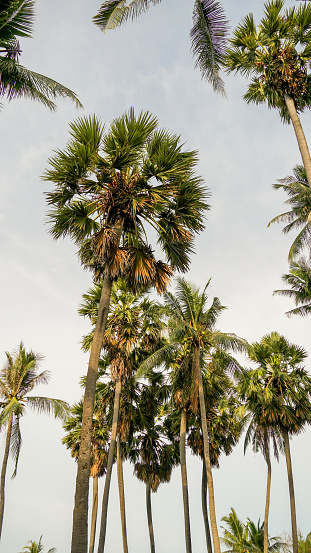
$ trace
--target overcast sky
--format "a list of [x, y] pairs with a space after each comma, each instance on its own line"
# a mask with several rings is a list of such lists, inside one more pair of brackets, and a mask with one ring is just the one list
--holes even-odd
[[[288, 271], [287, 256], [292, 237], [282, 235], [280, 224], [267, 229], [267, 223], [284, 209], [282, 193], [273, 190], [270, 184], [289, 174], [300, 159], [293, 129], [282, 124], [277, 113], [262, 106], [247, 106], [242, 98], [247, 83], [239, 76], [225, 77], [227, 99], [217, 96], [194, 68], [189, 39], [193, 0], [164, 0], [132, 25], [104, 35], [90, 21], [100, 5], [100, 0], [37, 0], [37, 18], [33, 40], [21, 40], [21, 64], [57, 80], [77, 93], [85, 109], [79, 113], [69, 101], [59, 101], [56, 114], [30, 101], [5, 102], [0, 116], [1, 136], [1, 197], [0, 220], [1, 263], [0, 278], [1, 331], [0, 366], [4, 363], [5, 351], [12, 351], [22, 339], [26, 347], [46, 356], [41, 368], [51, 371], [50, 384], [39, 388], [36, 393], [75, 402], [81, 398], [80, 378], [87, 370], [87, 356], [81, 352], [79, 340], [90, 327], [76, 312], [82, 295], [92, 284], [91, 275], [82, 271], [70, 240], [54, 242], [47, 231], [45, 193], [50, 186], [40, 179], [55, 148], [63, 148], [68, 138], [68, 123], [78, 116], [95, 113], [108, 123], [134, 105], [135, 111], [148, 110], [158, 117], [160, 125], [180, 134], [187, 148], [199, 150], [199, 170], [211, 192], [211, 206], [205, 230], [196, 240], [196, 254], [187, 277], [202, 288], [211, 276], [210, 296], [217, 296], [228, 309], [221, 317], [220, 330], [236, 333], [250, 341], [260, 340], [263, 335], [275, 330], [310, 351], [310, 320], [297, 318], [289, 319], [283, 313], [293, 307], [289, 301], [272, 295], [273, 290], [281, 287], [281, 275]], [[59, 553], [67, 553], [70, 549], [76, 465], [61, 442], [62, 430], [60, 422], [27, 412], [21, 423], [23, 442], [17, 477], [11, 481], [12, 463], [8, 467], [3, 539], [1, 545], [2, 553], [17, 553], [31, 540], [38, 540], [42, 533], [45, 548], [56, 547]], [[266, 470], [263, 458], [249, 451], [244, 457], [242, 441], [230, 457], [222, 459], [220, 469], [214, 471], [218, 523], [234, 507], [242, 520], [263, 518]], [[169, 485], [163, 485], [152, 498], [157, 549], [160, 553], [179, 553], [185, 550], [180, 472], [177, 467]], [[291, 441], [299, 529], [305, 534], [310, 531], [310, 430]], [[129, 546], [131, 553], [146, 553], [149, 547], [145, 509], [144, 485], [135, 481], [131, 467], [125, 465], [125, 484]], [[289, 498], [284, 456], [278, 465], [273, 464], [270, 531], [273, 536], [290, 530]], [[201, 464], [189, 454], [190, 510], [194, 553], [206, 552], [200, 502]], [[116, 481], [113, 476], [110, 495], [106, 549], [107, 553], [122, 553], [122, 545]], [[251, 10], [259, 20], [264, 4], [258, 0], [222, 0], [232, 28]], [[310, 141], [310, 112], [301, 116], [306, 135]], [[287, 6], [298, 3], [287, 0]]]

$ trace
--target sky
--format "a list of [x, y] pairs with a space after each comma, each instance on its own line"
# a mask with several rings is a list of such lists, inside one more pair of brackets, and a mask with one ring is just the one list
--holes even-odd
[[[195, 69], [190, 50], [193, 0], [165, 0], [125, 28], [104, 34], [91, 22], [100, 4], [99, 0], [37, 0], [34, 38], [21, 40], [21, 63], [62, 83], [77, 93], [85, 109], [79, 111], [68, 101], [58, 100], [55, 114], [38, 104], [26, 100], [4, 101], [0, 115], [1, 139], [0, 147], [1, 171], [0, 245], [1, 249], [0, 292], [0, 368], [5, 362], [5, 351], [12, 352], [22, 340], [26, 347], [44, 355], [42, 369], [51, 372], [50, 384], [38, 387], [36, 393], [76, 403], [82, 395], [79, 379], [86, 373], [88, 358], [80, 349], [80, 339], [89, 329], [88, 323], [76, 314], [82, 295], [92, 284], [91, 274], [82, 270], [70, 239], [54, 241], [47, 231], [45, 194], [51, 187], [40, 179], [55, 149], [63, 149], [68, 139], [68, 123], [77, 117], [95, 113], [107, 124], [133, 106], [137, 112], [148, 110], [158, 117], [160, 126], [178, 133], [188, 149], [197, 149], [199, 154], [198, 169], [211, 193], [206, 229], [196, 238], [196, 251], [186, 278], [202, 288], [210, 277], [210, 299], [217, 295], [228, 308], [221, 317], [220, 330], [233, 332], [251, 342], [274, 330], [310, 351], [309, 319], [285, 317], [285, 311], [293, 307], [290, 301], [271, 294], [282, 285], [281, 275], [288, 271], [287, 255], [293, 236], [283, 236], [280, 225], [266, 226], [274, 216], [284, 211], [284, 196], [272, 188], [272, 183], [290, 174], [300, 157], [293, 129], [281, 123], [278, 113], [261, 106], [247, 105], [242, 98], [247, 84], [241, 76], [225, 76], [227, 98], [216, 95]], [[23, 441], [17, 476], [12, 481], [13, 463], [8, 466], [3, 537], [0, 549], [3, 553], [19, 553], [29, 540], [38, 540], [40, 535], [45, 548], [56, 547], [58, 553], [67, 553], [70, 549], [76, 465], [61, 441], [63, 433], [60, 422], [46, 416], [27, 412], [21, 423]], [[216, 512], [219, 525], [233, 506], [242, 520], [263, 518], [266, 470], [263, 458], [249, 450], [244, 457], [242, 439], [231, 456], [221, 460], [220, 468], [214, 471]], [[175, 468], [170, 485], [162, 485], [152, 498], [157, 552], [178, 553], [185, 551], [180, 468]], [[309, 461], [311, 453], [311, 430], [291, 440], [298, 523], [303, 535], [311, 531], [309, 518], [311, 491]], [[135, 479], [131, 466], [124, 464], [129, 550], [136, 553], [145, 553], [149, 549], [144, 486]], [[285, 459], [282, 455], [279, 464], [273, 462], [270, 526], [271, 536], [291, 531]], [[191, 453], [187, 456], [193, 552], [204, 553], [205, 546], [200, 494], [201, 464]], [[106, 553], [122, 553], [122, 544], [116, 479], [113, 473], [110, 496], [106, 546]], [[222, 0], [232, 30], [250, 10], [259, 21], [264, 3], [256, 0]], [[310, 112], [301, 117], [306, 136], [310, 140]], [[297, 5], [293, 0], [286, 0], [286, 6]], [[309, 358], [305, 368], [311, 368]]]

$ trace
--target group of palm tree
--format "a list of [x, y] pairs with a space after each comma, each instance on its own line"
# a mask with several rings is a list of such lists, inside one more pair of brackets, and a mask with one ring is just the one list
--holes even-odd
[[[270, 441], [276, 454], [284, 449], [288, 472], [294, 553], [298, 553], [298, 538], [289, 439], [310, 422], [311, 381], [303, 365], [307, 353], [274, 331], [252, 345], [235, 335], [219, 332], [216, 327], [218, 316], [224, 308], [216, 297], [207, 309], [207, 285], [203, 291], [183, 278], [176, 279], [176, 294], [166, 291], [175, 273], [189, 271], [196, 233], [203, 231], [209, 193], [196, 170], [198, 155], [196, 151], [185, 150], [180, 136], [159, 127], [157, 118], [147, 111], [138, 113], [131, 107], [125, 114], [114, 119], [107, 130], [98, 116], [80, 117], [70, 124], [70, 140], [51, 157], [43, 178], [55, 187], [48, 194], [50, 232], [55, 239], [69, 236], [75, 244], [82, 266], [90, 270], [97, 284], [84, 298], [81, 313], [89, 317], [93, 326], [91, 334], [83, 339], [83, 347], [90, 352], [82, 402], [74, 406], [65, 426], [67, 434], [64, 441], [78, 461], [72, 536], [72, 553], [86, 553], [88, 542], [88, 500], [90, 475], [94, 480], [93, 511], [89, 553], [94, 549], [98, 495], [97, 478], [105, 473], [98, 552], [104, 551], [111, 473], [116, 456], [117, 465], [124, 552], [128, 551], [122, 461], [128, 458], [134, 465], [134, 472], [146, 485], [146, 501], [151, 551], [155, 551], [150, 492], [169, 479], [174, 465], [181, 464], [186, 551], [192, 552], [186, 461], [186, 442], [202, 460], [202, 504], [209, 552], [220, 553], [220, 542], [216, 516], [212, 466], [218, 466], [221, 452], [230, 453], [246, 424], [246, 443], [263, 452], [267, 467], [267, 491], [264, 521], [263, 552], [269, 553], [268, 523], [271, 474]], [[303, 227], [290, 250], [291, 268], [284, 280], [292, 289], [277, 292], [294, 298], [297, 307], [288, 313], [306, 315], [310, 310], [310, 263], [304, 259], [293, 259], [305, 247], [309, 254], [311, 159], [298, 114], [310, 106], [311, 6], [306, 3], [285, 10], [285, 0], [271, 0], [265, 4], [264, 17], [257, 27], [251, 13], [239, 24], [228, 44], [228, 23], [220, 3], [214, 0], [195, 0], [191, 36], [195, 63], [217, 92], [225, 93], [220, 69], [239, 72], [252, 79], [244, 99], [278, 109], [283, 122], [292, 122], [304, 166], [295, 168], [295, 177], [285, 179], [275, 186], [287, 192], [292, 210], [274, 219], [289, 222], [284, 232]], [[30, 71], [19, 65], [20, 48], [19, 39], [32, 36], [34, 0], [4, 0], [0, 12], [0, 96], [10, 99], [23, 96], [38, 100], [53, 109], [55, 96], [67, 97], [79, 104], [75, 93], [48, 78]], [[48, 398], [32, 398], [26, 395], [35, 384], [47, 380], [46, 373], [36, 374], [38, 358], [33, 352], [27, 353], [22, 344], [12, 357], [9, 353], [0, 379], [1, 403], [0, 424], [6, 425], [7, 437], [1, 477], [0, 502], [0, 532], [3, 518], [6, 467], [10, 448], [17, 462], [20, 448], [19, 420], [27, 404], [64, 418], [67, 404]], [[93, 22], [105, 31], [136, 17], [159, 0], [104, 0]], [[244, 369], [232, 355], [243, 352], [257, 365], [255, 369]], [[164, 296], [164, 305], [158, 305], [148, 297], [151, 287]], [[246, 534], [255, 530], [249, 520]], [[163, 259], [154, 253], [159, 248]], [[110, 382], [104, 381], [110, 371]]]

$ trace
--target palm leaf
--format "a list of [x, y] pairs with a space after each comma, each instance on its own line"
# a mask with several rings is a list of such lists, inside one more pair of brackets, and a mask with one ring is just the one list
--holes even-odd
[[149, 9], [150, 5], [160, 4], [161, 0], [106, 0], [101, 6], [96, 16], [93, 17], [93, 22], [103, 31], [114, 29], [129, 20], [134, 20]]

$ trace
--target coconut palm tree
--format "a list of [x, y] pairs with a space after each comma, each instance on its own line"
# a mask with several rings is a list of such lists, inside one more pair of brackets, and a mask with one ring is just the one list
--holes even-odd
[[[191, 44], [192, 52], [195, 58], [195, 67], [199, 68], [203, 79], [211, 83], [215, 91], [224, 94], [224, 84], [219, 74], [222, 67], [229, 25], [222, 7], [221, 3], [216, 0], [194, 0], [193, 15], [193, 26], [190, 32]], [[107, 31], [116, 28], [130, 20], [136, 19], [140, 15], [149, 9], [150, 5], [155, 5], [161, 2], [161, 0], [105, 0], [102, 4], [97, 14], [93, 19], [94, 23], [103, 31]]]
[[3, 368], [0, 372], [0, 429], [6, 428], [6, 439], [4, 455], [2, 464], [0, 486], [0, 537], [2, 532], [5, 498], [5, 482], [9, 453], [11, 453], [15, 462], [15, 467], [12, 478], [16, 476], [21, 444], [20, 418], [25, 414], [27, 407], [35, 410], [39, 413], [53, 414], [57, 418], [64, 419], [67, 414], [69, 406], [64, 401], [47, 397], [41, 397], [29, 395], [35, 386], [41, 384], [47, 384], [50, 376], [49, 371], [44, 371], [38, 374], [38, 368], [43, 357], [32, 351], [26, 352], [22, 341], [19, 346], [13, 353], [5, 352], [6, 357], [6, 361]]
[[[25, 546], [22, 551], [24, 552], [25, 551], [29, 553], [43, 553], [44, 549], [44, 548], [41, 542], [42, 538], [42, 535], [39, 540], [39, 542], [31, 541], [27, 542], [30, 544], [26, 546]], [[56, 553], [56, 548], [50, 548], [47, 553]]]
[[[204, 448], [204, 459], [206, 467], [208, 484], [210, 520], [213, 540], [214, 553], [220, 553], [220, 549], [216, 518], [214, 490], [209, 449], [209, 435], [204, 394], [202, 370], [207, 362], [213, 363], [213, 355], [217, 350], [221, 350], [224, 357], [229, 348], [233, 351], [244, 351], [247, 345], [245, 341], [241, 340], [235, 334], [226, 334], [217, 330], [215, 326], [219, 315], [225, 308], [220, 302], [218, 298], [214, 298], [211, 306], [207, 308], [207, 297], [206, 290], [210, 282], [209, 280], [202, 293], [196, 287], [182, 278], [178, 278], [175, 295], [166, 291], [164, 298], [171, 315], [170, 325], [172, 329], [171, 342], [178, 344], [182, 343], [188, 354], [183, 358], [187, 360], [187, 390], [191, 389], [191, 401], [189, 406], [193, 412], [197, 413], [197, 407], [199, 402]], [[234, 370], [238, 365], [232, 357], [228, 356], [228, 366]], [[183, 409], [183, 418], [185, 418], [185, 413]], [[183, 429], [185, 433], [185, 423]]]
[[[165, 290], [174, 269], [185, 271], [189, 265], [189, 257], [193, 247], [194, 234], [203, 229], [204, 213], [208, 207], [206, 203], [206, 192], [201, 179], [195, 175], [197, 152], [184, 151], [177, 135], [158, 128], [158, 120], [148, 112], [141, 112], [137, 117], [132, 107], [127, 113], [112, 122], [109, 129], [105, 133], [101, 122], [95, 117], [81, 118], [70, 124], [71, 139], [64, 151], [58, 151], [50, 161], [50, 168], [45, 172], [44, 179], [55, 184], [55, 190], [47, 194], [50, 211], [51, 232], [54, 238], [69, 235], [77, 245], [82, 263], [94, 270], [97, 277], [103, 279], [102, 292], [90, 355], [85, 391], [80, 453], [78, 463], [72, 541], [72, 553], [86, 553], [87, 543], [88, 480], [89, 476], [90, 441], [90, 428], [93, 410], [98, 366], [108, 312], [112, 281], [122, 274], [127, 277], [128, 285], [135, 291], [139, 286], [154, 285], [160, 293]], [[144, 226], [146, 222], [155, 230], [159, 242], [168, 262], [156, 260]]]
[[[276, 332], [272, 332], [262, 338], [260, 342], [253, 343], [250, 350], [250, 358], [255, 361], [258, 366], [255, 376], [256, 381], [256, 391], [260, 386], [262, 390], [258, 411], [263, 422], [263, 427], [275, 429], [281, 434], [285, 453], [288, 477], [292, 528], [293, 549], [294, 553], [298, 553], [298, 540], [295, 499], [289, 437], [302, 431], [311, 416], [311, 379], [306, 371], [301, 365], [307, 356], [307, 352], [301, 347], [290, 343], [287, 339]], [[250, 377], [254, 374], [250, 370]]]
[[5, 97], [9, 100], [15, 98], [26, 97], [40, 102], [53, 110], [57, 108], [53, 100], [58, 97], [68, 98], [76, 103], [77, 108], [82, 106], [75, 93], [52, 79], [40, 74], [27, 69], [19, 64], [19, 58], [22, 52], [20, 48], [18, 37], [26, 38], [31, 37], [34, 20], [34, 0], [2, 0], [0, 8], [0, 97]]
[[282, 223], [287, 223], [282, 232], [286, 234], [292, 230], [299, 230], [298, 234], [290, 248], [288, 257], [291, 262], [306, 246], [309, 253], [311, 249], [310, 223], [311, 201], [311, 192], [308, 183], [304, 166], [298, 165], [293, 168], [293, 175], [284, 178], [279, 180], [272, 186], [277, 190], [281, 189], [285, 191], [288, 197], [285, 203], [291, 206], [291, 210], [277, 216], [271, 220], [268, 226], [275, 222]]
[[307, 262], [304, 257], [290, 263], [289, 273], [282, 275], [282, 279], [287, 285], [291, 286], [291, 289], [274, 290], [274, 294], [278, 294], [283, 296], [292, 298], [297, 307], [286, 312], [287, 316], [297, 315], [306, 316], [311, 313], [311, 269], [310, 262]]
[[265, 3], [264, 15], [260, 23], [256, 26], [252, 12], [248, 14], [234, 31], [226, 57], [227, 72], [239, 72], [246, 77], [250, 77], [251, 81], [244, 97], [247, 103], [267, 103], [268, 107], [278, 109], [283, 122], [292, 122], [306, 173], [309, 186], [311, 186], [311, 160], [308, 147], [298, 114], [310, 107], [311, 91], [311, 82], [309, 70], [310, 63], [311, 17], [311, 6], [307, 2], [285, 9], [285, 0], [271, 0]]
[[[93, 553], [94, 549], [98, 504], [98, 478], [104, 475], [106, 471], [108, 452], [108, 442], [109, 434], [107, 424], [106, 425], [102, 396], [95, 401], [95, 405], [92, 426], [92, 435], [91, 442], [92, 446], [91, 453], [91, 458], [90, 475], [93, 481], [93, 498], [89, 547], [89, 553]], [[71, 456], [77, 461], [79, 453], [81, 434], [81, 429], [83, 409], [83, 400], [72, 406], [69, 414], [63, 425], [66, 434], [62, 440], [62, 442], [67, 448], [71, 450]]]
[[[234, 509], [232, 507], [228, 517], [223, 517], [222, 520], [227, 523], [227, 528], [223, 528], [224, 532], [224, 536], [221, 541], [230, 548], [224, 553], [263, 553], [264, 549], [264, 524], [259, 521], [256, 525], [250, 518], [247, 519], [247, 523], [245, 524], [239, 519]], [[283, 544], [280, 542], [278, 537], [269, 538], [269, 551], [270, 553], [279, 551]]]

